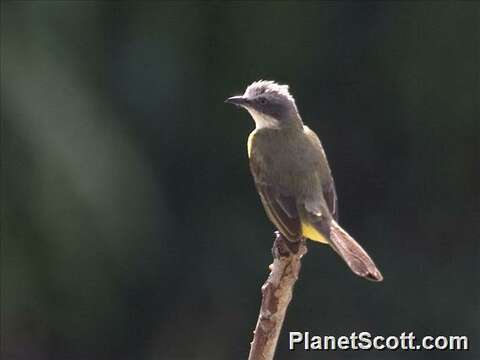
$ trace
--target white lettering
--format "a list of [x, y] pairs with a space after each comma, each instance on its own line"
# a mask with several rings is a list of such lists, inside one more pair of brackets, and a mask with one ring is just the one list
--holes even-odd
[[289, 335], [289, 350], [294, 350], [295, 344], [303, 341], [303, 334], [300, 332], [290, 332]]

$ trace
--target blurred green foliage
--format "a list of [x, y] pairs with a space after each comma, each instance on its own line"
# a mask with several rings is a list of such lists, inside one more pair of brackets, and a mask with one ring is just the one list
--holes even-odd
[[[253, 79], [271, 79], [290, 84], [305, 122], [321, 135], [336, 180], [342, 224], [370, 251], [386, 278], [383, 284], [371, 284], [353, 276], [330, 249], [311, 243], [279, 343], [278, 359], [317, 359], [323, 354], [287, 351], [288, 330], [341, 335], [364, 329], [383, 336], [412, 330], [418, 335], [469, 334], [473, 349], [467, 353], [416, 353], [416, 358], [478, 359], [479, 322], [479, 100], [479, 5], [475, 2], [263, 2], [134, 2], [6, 1], [1, 3], [1, 111], [2, 127], [1, 314], [2, 359], [246, 359], [259, 305], [260, 287], [267, 274], [273, 228], [264, 215], [248, 171], [245, 142], [253, 124], [248, 115], [223, 104], [224, 98], [241, 92]], [[331, 352], [329, 359], [395, 359], [415, 355], [397, 352], [349, 353]]]

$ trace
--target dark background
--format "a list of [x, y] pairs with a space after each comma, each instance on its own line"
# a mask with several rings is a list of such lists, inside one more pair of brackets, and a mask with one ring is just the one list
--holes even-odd
[[[245, 142], [254, 125], [248, 114], [223, 103], [226, 97], [241, 93], [250, 82], [263, 78], [289, 84], [305, 122], [321, 136], [335, 177], [339, 199], [341, 224], [365, 246], [382, 270], [386, 281], [377, 285], [354, 276], [331, 249], [311, 242], [278, 347], [277, 359], [470, 359], [479, 358], [479, 140], [479, 4], [475, 2], [275, 3], [129, 3], [12, 1], [1, 4], [2, 225], [1, 292], [2, 359], [27, 360], [60, 359], [246, 359], [259, 308], [260, 287], [267, 275], [274, 229], [264, 214], [249, 173]], [[365, 330], [382, 336], [412, 331], [417, 335], [469, 335], [470, 352], [288, 352], [287, 331], [307, 331], [319, 335], [343, 335]]]

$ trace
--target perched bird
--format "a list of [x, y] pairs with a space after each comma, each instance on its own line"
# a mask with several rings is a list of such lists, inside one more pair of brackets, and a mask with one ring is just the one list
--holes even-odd
[[262, 80], [253, 83], [248, 87], [243, 95], [230, 97], [225, 102], [239, 106], [247, 110], [253, 118], [256, 128], [248, 137], [247, 148], [251, 171], [258, 192], [268, 217], [276, 227], [288, 240], [297, 241], [302, 237], [330, 245], [343, 259], [354, 273], [373, 281], [381, 281], [383, 277], [373, 261], [366, 252], [338, 223], [337, 197], [334, 182], [326, 156], [318, 136], [310, 129], [304, 125], [288, 86]]

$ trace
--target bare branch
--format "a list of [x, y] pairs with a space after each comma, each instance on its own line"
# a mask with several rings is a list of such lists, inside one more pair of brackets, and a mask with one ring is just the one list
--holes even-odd
[[248, 360], [272, 360], [274, 356], [277, 343], [282, 327], [287, 308], [292, 298], [294, 284], [298, 278], [301, 266], [301, 258], [307, 251], [307, 247], [303, 238], [297, 242], [291, 242], [278, 232], [276, 232], [276, 238], [272, 250], [274, 260], [270, 267], [271, 272], [268, 278], [262, 287], [262, 302]]

